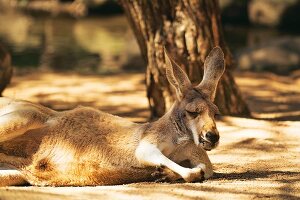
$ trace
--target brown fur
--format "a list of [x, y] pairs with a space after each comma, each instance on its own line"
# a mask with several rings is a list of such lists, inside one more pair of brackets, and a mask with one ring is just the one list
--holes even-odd
[[[177, 66], [172, 65], [171, 61], [166, 54], [167, 64], [167, 77], [174, 86], [181, 86], [177, 88], [178, 98], [170, 111], [157, 121], [152, 123], [138, 124], [116, 116], [91, 108], [81, 107], [68, 111], [58, 112], [30, 102], [4, 98], [0, 98], [0, 162], [5, 164], [19, 171], [21, 177], [33, 185], [74, 186], [120, 184], [141, 181], [147, 181], [156, 179], [151, 174], [156, 171], [156, 167], [162, 166], [166, 167], [160, 176], [166, 176], [172, 181], [182, 178], [186, 181], [193, 181], [202, 177], [209, 178], [212, 174], [212, 166], [204, 149], [210, 150], [216, 146], [218, 142], [211, 142], [204, 134], [208, 132], [218, 135], [213, 116], [218, 112], [217, 108], [211, 101], [215, 91], [216, 85], [224, 70], [224, 61], [222, 52], [220, 48], [215, 48], [211, 53], [210, 57], [215, 57], [222, 62], [217, 68], [223, 68], [215, 73], [215, 79], [212, 84], [205, 84], [205, 92], [201, 91], [201, 84], [194, 89], [184, 72]], [[190, 168], [183, 167], [177, 164], [187, 160], [190, 162]], [[10, 182], [0, 176], [8, 185], [14, 181]]]

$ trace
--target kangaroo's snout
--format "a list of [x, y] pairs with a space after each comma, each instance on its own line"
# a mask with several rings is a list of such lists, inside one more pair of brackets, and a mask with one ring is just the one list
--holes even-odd
[[217, 143], [219, 140], [219, 134], [218, 134], [214, 132], [208, 131], [210, 132], [207, 132], [205, 136], [207, 140], [211, 142], [213, 144]]

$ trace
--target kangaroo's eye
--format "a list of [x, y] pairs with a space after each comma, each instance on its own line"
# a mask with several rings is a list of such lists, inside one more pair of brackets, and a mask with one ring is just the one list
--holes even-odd
[[198, 112], [193, 112], [187, 111], [187, 112], [192, 118], [196, 118], [199, 114]]

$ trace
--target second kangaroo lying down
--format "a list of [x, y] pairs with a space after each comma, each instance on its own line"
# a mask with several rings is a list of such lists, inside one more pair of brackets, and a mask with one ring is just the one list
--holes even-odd
[[[182, 178], [188, 182], [211, 177], [213, 173], [212, 166], [205, 150], [210, 150], [218, 144], [219, 137], [214, 118], [218, 113], [218, 109], [213, 103], [218, 82], [224, 71], [224, 56], [221, 48], [217, 47], [211, 51], [204, 64], [204, 78], [198, 86], [193, 87], [185, 72], [170, 60], [165, 53], [167, 79], [176, 89], [178, 98], [170, 110], [161, 118], [153, 123], [137, 124], [122, 118], [99, 111], [91, 108], [81, 107], [68, 111], [58, 112], [34, 103], [6, 98], [0, 98], [0, 163], [12, 169], [16, 169], [20, 172], [19, 177], [33, 185], [70, 186], [121, 184], [132, 182], [154, 180], [153, 174], [157, 173], [156, 167], [163, 166], [161, 174], [171, 181]], [[1, 185], [17, 184], [16, 177], [12, 180], [0, 173], [0, 179]], [[189, 168], [178, 165], [189, 160]]]

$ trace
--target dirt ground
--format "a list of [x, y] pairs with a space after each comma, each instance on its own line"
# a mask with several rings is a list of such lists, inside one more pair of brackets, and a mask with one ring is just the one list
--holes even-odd
[[[215, 173], [214, 177], [202, 183], [169, 184], [165, 183], [139, 183], [117, 186], [79, 187], [35, 187], [31, 186], [9, 187], [0, 187], [0, 199], [119, 199], [236, 199], [300, 199], [300, 73], [296, 73], [292, 76], [286, 77], [265, 73], [256, 74], [252, 73], [237, 73], [236, 80], [252, 110], [254, 118], [250, 119], [227, 116], [217, 123], [221, 136], [219, 147], [208, 153], [214, 165]], [[147, 101], [145, 97], [144, 74], [135, 74], [100, 76], [46, 73], [31, 73], [16, 76], [8, 89], [4, 92], [4, 96], [25, 99], [40, 103], [49, 107], [59, 110], [69, 109], [81, 105], [90, 106], [140, 122], [146, 121], [149, 114], [147, 108]]]

